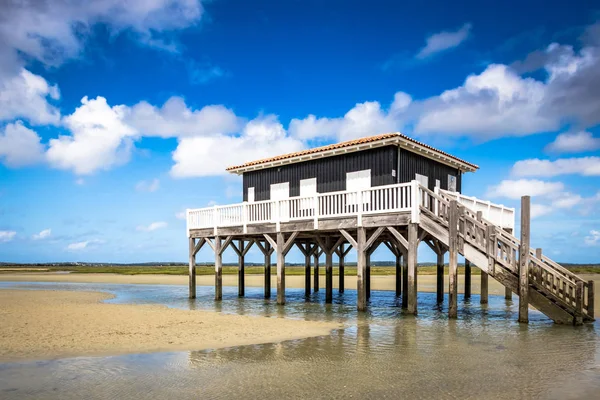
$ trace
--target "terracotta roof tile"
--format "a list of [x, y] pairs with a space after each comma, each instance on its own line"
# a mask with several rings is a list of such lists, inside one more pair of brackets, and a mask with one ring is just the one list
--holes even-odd
[[421, 142], [415, 140], [401, 133], [384, 133], [386, 134], [381, 134], [338, 143], [314, 148], [292, 153], [285, 154], [263, 159], [248, 162], [240, 165], [229, 167], [225, 170], [234, 172], [233, 171], [238, 169], [286, 159], [288, 159], [333, 150], [352, 146], [362, 144], [374, 142], [395, 137], [399, 137], [411, 142], [427, 148], [433, 151], [437, 152], [455, 160], [468, 165], [477, 170], [478, 166], [451, 155]]

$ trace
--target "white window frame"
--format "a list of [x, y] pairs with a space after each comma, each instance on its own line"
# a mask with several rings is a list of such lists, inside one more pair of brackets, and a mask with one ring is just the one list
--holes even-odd
[[247, 201], [251, 203], [255, 201], [255, 188], [253, 187], [248, 187], [247, 196]]
[[[457, 192], [457, 176], [450, 174], [448, 174], [448, 191], [455, 192]], [[451, 187], [451, 181], [455, 182], [454, 183], [454, 188]]]

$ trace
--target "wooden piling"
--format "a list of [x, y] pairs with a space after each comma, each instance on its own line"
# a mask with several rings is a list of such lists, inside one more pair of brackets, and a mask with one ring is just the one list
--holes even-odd
[[575, 326], [583, 325], [583, 292], [584, 282], [580, 281], [577, 281], [576, 286], [575, 294], [576, 306], [574, 312], [574, 320], [573, 322]]
[[458, 243], [459, 239], [458, 232], [459, 212], [456, 200], [451, 200], [449, 208], [449, 310], [448, 312], [449, 318], [457, 318], [457, 296], [458, 292], [457, 288], [458, 258]]
[[371, 258], [369, 252], [367, 252], [366, 259], [366, 274], [365, 281], [366, 299], [369, 300], [371, 295]]
[[505, 300], [512, 300], [512, 290], [510, 288], [506, 287], [505, 288]]
[[[310, 297], [311, 287], [311, 260], [310, 262], [311, 256], [310, 251], [308, 251], [308, 252], [305, 256], [305, 297]], [[310, 249], [310, 245], [308, 245], [306, 249]]]
[[333, 251], [325, 251], [326, 259], [325, 266], [326, 272], [326, 300], [325, 298], [326, 305], [332, 303], [333, 283]]
[[417, 261], [418, 239], [418, 223], [409, 223], [408, 226], [408, 278], [408, 303], [407, 308], [408, 312], [417, 315]]
[[480, 294], [480, 304], [488, 304], [489, 290], [489, 274], [483, 271], [481, 271], [481, 280], [480, 287], [481, 285]]
[[196, 258], [195, 247], [196, 247], [194, 238], [189, 238], [189, 298], [192, 299], [196, 298]]
[[594, 318], [594, 311], [595, 313], [594, 306], [594, 280], [589, 280], [588, 282], [587, 303], [587, 313], [589, 317]]
[[366, 289], [365, 284], [367, 259], [366, 261], [366, 235], [365, 228], [359, 227], [357, 230], [356, 248], [357, 254], [357, 307], [358, 311], [366, 311], [367, 307]]
[[396, 297], [400, 297], [401, 295], [402, 274], [401, 265], [401, 253], [397, 250], [395, 257], [395, 293]]
[[440, 248], [437, 254], [437, 273], [436, 300], [438, 304], [442, 304], [444, 299], [444, 255]]
[[264, 267], [264, 297], [268, 300], [271, 296], [271, 258], [272, 250], [270, 244], [266, 240], [264, 247], [265, 248], [264, 261], [265, 266]]
[[218, 301], [222, 300], [222, 255], [221, 246], [222, 244], [220, 236], [216, 236], [214, 240], [215, 264], [215, 300]]
[[519, 258], [519, 316], [518, 321], [522, 323], [528, 323], [528, 298], [529, 282], [528, 271], [530, 259], [530, 196], [523, 196], [521, 199], [521, 216]]
[[408, 306], [408, 258], [407, 254], [404, 254], [402, 258], [402, 308], [407, 310]]
[[238, 240], [238, 249], [240, 252], [238, 255], [238, 297], [245, 297], [245, 261], [244, 244], [244, 240]]
[[341, 243], [339, 251], [339, 272], [338, 276], [339, 280], [338, 287], [338, 292], [340, 293], [344, 293], [345, 287], [345, 245]]
[[471, 265], [469, 260], [465, 259], [465, 277], [464, 298], [466, 299], [470, 299], [471, 297]]
[[276, 241], [277, 249], [276, 247], [277, 260], [277, 304], [281, 305], [285, 305], [285, 239], [282, 232], [278, 232]]
[[313, 264], [314, 262], [314, 280], [313, 284], [315, 293], [319, 291], [319, 248], [317, 247], [315, 251]]

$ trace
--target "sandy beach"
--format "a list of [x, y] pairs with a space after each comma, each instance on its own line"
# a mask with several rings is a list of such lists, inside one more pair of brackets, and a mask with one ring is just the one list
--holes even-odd
[[112, 297], [107, 293], [86, 292], [21, 290], [0, 290], [0, 344], [0, 362], [36, 359], [50, 359], [75, 356], [106, 355], [168, 351], [212, 349], [243, 345], [277, 342], [308, 337], [326, 335], [333, 329], [338, 328], [340, 324], [325, 322], [314, 322], [277, 318], [255, 317], [222, 314], [209, 311], [189, 311], [154, 305], [129, 305], [103, 304], [102, 301]]

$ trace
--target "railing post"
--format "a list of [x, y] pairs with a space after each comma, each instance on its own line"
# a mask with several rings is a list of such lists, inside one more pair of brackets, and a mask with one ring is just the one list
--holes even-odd
[[280, 232], [280, 223], [281, 219], [280, 210], [280, 206], [281, 200], [276, 200], [274, 203], [274, 209], [275, 207], [274, 213], [275, 219], [274, 221], [276, 225], [276, 231], [279, 232]]
[[576, 305], [574, 319], [574, 325], [583, 325], [583, 288], [584, 282], [578, 281], [576, 284], [576, 290], [575, 294], [576, 300]]
[[214, 228], [214, 232], [213, 232], [215, 236], [217, 235], [219, 222], [219, 215], [217, 205], [214, 206], [213, 220]]
[[530, 260], [530, 250], [529, 246], [530, 240], [530, 196], [523, 196], [521, 199], [521, 221], [519, 255], [519, 314], [518, 321], [524, 323], [528, 323], [528, 304], [529, 276], [528, 272]]
[[314, 205], [314, 228], [315, 230], [318, 229], [318, 225], [319, 207], [319, 202], [318, 193], [314, 195], [314, 201], [313, 199]]
[[248, 219], [247, 215], [248, 211], [247, 204], [248, 203], [244, 202], [242, 204], [242, 215], [243, 233], [246, 234], [247, 232], [247, 223]]
[[495, 227], [492, 225], [488, 225], [486, 234], [487, 238], [487, 245], [488, 267], [488, 273], [495, 277], [495, 263], [497, 251], [497, 247]]
[[587, 286], [588, 286], [587, 297], [587, 311], [588, 317], [593, 318], [594, 318], [594, 280], [589, 280]]
[[356, 192], [357, 206], [357, 226], [360, 227], [362, 226], [362, 222], [363, 204], [363, 197], [364, 191], [360, 190]]
[[420, 212], [419, 205], [420, 207], [419, 200], [419, 184], [417, 180], [412, 180], [411, 183], [411, 223], [419, 223], [419, 210]]
[[[434, 212], [436, 216], [439, 216], [439, 200], [436, 198], [434, 198]], [[434, 193], [439, 196], [440, 194], [440, 189], [437, 185], [434, 189]]]

